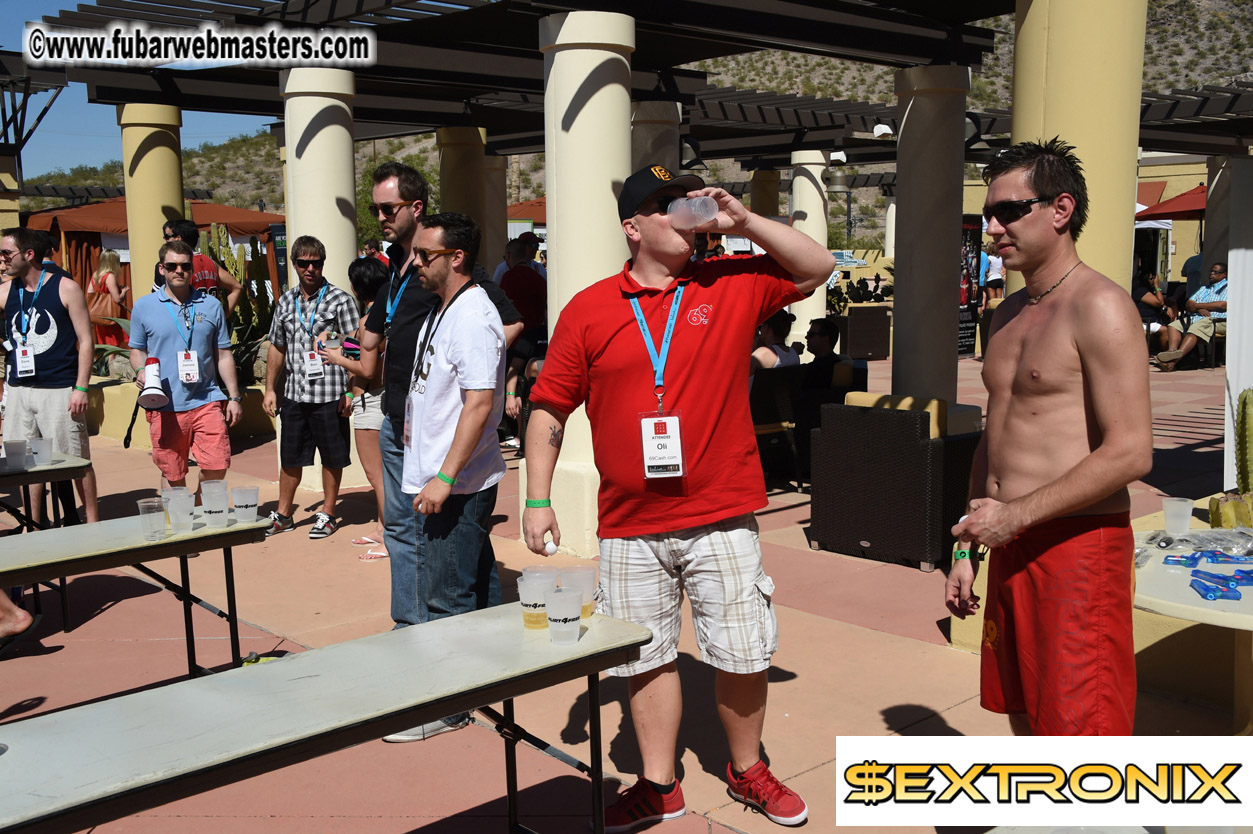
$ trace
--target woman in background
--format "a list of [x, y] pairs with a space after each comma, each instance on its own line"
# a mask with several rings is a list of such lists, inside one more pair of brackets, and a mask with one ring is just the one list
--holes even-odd
[[796, 350], [784, 343], [797, 317], [786, 310], [780, 310], [768, 318], [759, 328], [756, 347], [750, 358], [750, 374], [761, 368], [773, 368], [799, 364], [799, 357]]
[[129, 343], [122, 328], [118, 323], [102, 320], [106, 318], [130, 318], [124, 300], [130, 288], [120, 285], [121, 264], [118, 253], [110, 248], [101, 252], [98, 268], [92, 276], [87, 289], [87, 301], [93, 324], [94, 337], [96, 344], [124, 347]]

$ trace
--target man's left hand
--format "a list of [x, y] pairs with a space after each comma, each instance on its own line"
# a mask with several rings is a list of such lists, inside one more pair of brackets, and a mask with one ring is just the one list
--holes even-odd
[[225, 407], [225, 418], [228, 426], [234, 426], [242, 419], [242, 407], [240, 403], [228, 400]]
[[88, 394], [74, 389], [70, 394], [68, 410], [72, 416], [80, 416], [84, 414], [88, 407]]
[[952, 528], [951, 533], [956, 538], [989, 548], [999, 547], [1014, 539], [1026, 526], [1019, 518], [1012, 504], [1003, 503], [991, 498], [984, 497], [970, 500], [968, 507], [968, 516]]
[[426, 484], [415, 498], [413, 504], [415, 511], [425, 515], [440, 513], [444, 503], [452, 492], [452, 486], [435, 477]]

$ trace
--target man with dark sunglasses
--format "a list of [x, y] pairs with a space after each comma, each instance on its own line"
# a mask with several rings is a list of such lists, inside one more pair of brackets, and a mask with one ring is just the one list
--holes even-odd
[[972, 590], [978, 565], [971, 548], [991, 549], [982, 648], [981, 701], [986, 710], [1008, 714], [1014, 733], [1049, 735], [1130, 735], [1135, 714], [1136, 680], [1131, 621], [1133, 545], [1127, 484], [1147, 474], [1152, 463], [1152, 432], [1145, 342], [1138, 312], [1126, 290], [1082, 262], [1074, 244], [1086, 221], [1088, 200], [1082, 169], [1072, 147], [1056, 138], [1046, 143], [1023, 142], [1003, 151], [986, 167], [988, 232], [1007, 269], [1021, 271], [1027, 286], [1007, 297], [995, 313], [982, 374], [989, 393], [986, 428], [973, 464], [968, 515], [951, 530], [959, 542], [944, 594], [950, 611], [962, 618], [980, 607]]
[[[167, 241], [159, 250], [158, 265], [167, 278], [162, 289], [138, 299], [132, 313], [129, 343], [131, 364], [137, 373], [136, 384], [143, 389], [148, 357], [159, 359], [160, 384], [169, 400], [163, 408], [146, 412], [155, 462], [166, 486], [184, 486], [187, 480], [189, 451], [194, 453], [199, 470], [198, 493], [202, 482], [225, 478], [231, 457], [228, 427], [239, 421], [242, 410], [229, 329], [222, 305], [202, 290], [193, 288], [194, 250], [179, 238]], [[224, 395], [217, 383], [219, 376], [226, 388]]]
[[[336, 531], [335, 509], [343, 468], [350, 464], [350, 428], [347, 413], [348, 374], [343, 367], [323, 361], [318, 352], [318, 334], [329, 332], [344, 334], [355, 332], [360, 318], [355, 300], [346, 292], [328, 283], [322, 275], [327, 251], [319, 239], [300, 235], [291, 246], [290, 257], [298, 278], [297, 285], [282, 295], [275, 308], [270, 333], [263, 409], [271, 416], [279, 415], [282, 422], [278, 508], [270, 513], [271, 526], [268, 536], [292, 529], [295, 493], [301, 479], [302, 468], [313, 464], [315, 447], [321, 456], [324, 499], [308, 535], [312, 539], [325, 538]], [[285, 376], [283, 399], [280, 407], [276, 390], [281, 376]]]
[[1219, 261], [1211, 267], [1207, 284], [1196, 291], [1186, 302], [1186, 310], [1193, 316], [1185, 334], [1183, 323], [1178, 319], [1171, 321], [1168, 328], [1168, 349], [1156, 355], [1161, 372], [1173, 372], [1179, 361], [1196, 347], [1198, 340], [1209, 344], [1215, 335], [1225, 336], [1227, 331], [1227, 263]]
[[[204, 291], [212, 297], [221, 299], [228, 319], [238, 302], [243, 292], [242, 285], [226, 270], [206, 255], [197, 253], [193, 259], [192, 289]], [[162, 228], [162, 236], [165, 241], [181, 240], [194, 250], [199, 244], [199, 229], [193, 221], [176, 218], [165, 223]], [[160, 262], [155, 269], [153, 291], [157, 292], [164, 284], [165, 275]]]

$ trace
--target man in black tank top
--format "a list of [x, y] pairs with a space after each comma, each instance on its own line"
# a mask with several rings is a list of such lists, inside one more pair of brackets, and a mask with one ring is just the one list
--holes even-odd
[[[39, 231], [13, 227], [0, 232], [0, 267], [10, 279], [6, 292], [0, 292], [6, 359], [7, 396], [5, 441], [51, 438], [55, 452], [90, 459], [86, 418], [89, 380], [94, 347], [84, 293], [75, 281], [62, 271], [53, 272], [42, 265], [49, 252], [48, 238]], [[93, 469], [77, 483], [89, 523], [98, 520], [96, 481]], [[43, 486], [33, 486], [32, 518], [41, 521]]]

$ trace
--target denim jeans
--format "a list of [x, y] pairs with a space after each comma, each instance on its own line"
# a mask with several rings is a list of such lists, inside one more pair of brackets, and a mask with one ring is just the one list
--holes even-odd
[[477, 493], [450, 496], [445, 502], [440, 513], [423, 516], [410, 511], [421, 531], [425, 556], [425, 574], [423, 588], [428, 617], [432, 620], [501, 604], [501, 591], [490, 535], [491, 524], [490, 519], [496, 502], [497, 486], [493, 485]]
[[412, 502], [413, 496], [405, 493], [402, 488], [404, 448], [403, 443], [403, 420], [394, 421], [389, 417], [385, 417], [379, 433], [379, 444], [382, 457], [385, 499], [384, 510], [384, 530], [391, 571], [391, 616], [397, 627], [418, 624], [430, 619], [422, 592], [424, 564], [424, 555]]

